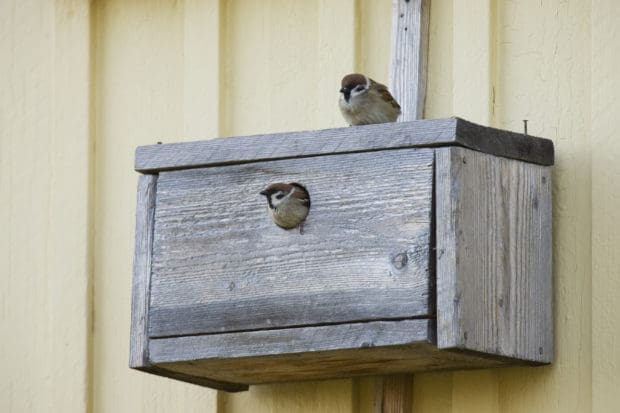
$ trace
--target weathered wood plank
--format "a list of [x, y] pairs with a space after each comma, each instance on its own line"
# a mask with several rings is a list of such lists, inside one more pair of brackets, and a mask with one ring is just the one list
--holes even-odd
[[228, 138], [222, 138], [200, 141], [143, 146], [136, 149], [135, 170], [142, 172], [156, 172], [164, 170], [192, 168], [292, 158], [405, 148], [447, 146], [463, 146], [483, 152], [545, 165], [553, 165], [553, 143], [549, 140], [476, 125], [458, 118], [449, 118], [343, 128]]
[[551, 168], [491, 156], [462, 148], [443, 148], [437, 150], [436, 163], [437, 311], [438, 347], [466, 349], [544, 363], [552, 362], [553, 357], [552, 291], [551, 278]]
[[135, 243], [133, 275], [131, 321], [129, 366], [133, 368], [148, 366], [148, 324], [152, 251], [152, 241], [157, 180], [158, 175], [139, 175], [138, 181], [135, 234]]
[[[295, 288], [296, 294], [292, 294], [279, 290], [274, 291], [274, 295], [263, 297], [234, 298], [234, 293], [225, 294], [222, 298], [210, 302], [188, 305], [181, 304], [171, 307], [155, 307], [151, 309], [149, 336], [154, 338], [175, 335], [223, 331], [239, 331], [273, 327], [313, 325], [319, 323], [341, 323], [353, 320], [399, 319], [429, 315], [428, 293], [420, 294], [413, 291], [417, 286], [424, 292], [428, 287], [428, 283], [420, 280], [414, 287], [404, 289], [388, 288], [362, 288], [351, 290], [345, 285], [346, 291], [313, 292], [304, 293], [300, 291], [307, 286], [307, 282], [300, 281], [300, 286]], [[203, 295], [211, 293], [200, 288], [196, 293]], [[420, 300], [420, 295], [424, 295], [424, 300]]]
[[399, 345], [407, 345], [421, 342], [430, 343], [434, 341], [434, 321], [430, 319], [415, 319], [415, 320], [381, 321], [282, 329], [189, 336], [170, 338], [152, 339], [151, 358], [154, 363], [163, 363], [190, 360], [197, 360], [267, 356], [349, 349], [372, 348]]
[[321, 380], [376, 375], [412, 373], [421, 372], [488, 368], [516, 364], [514, 361], [495, 359], [472, 354], [438, 350], [434, 344], [424, 343], [387, 347], [378, 349], [366, 348], [314, 352], [273, 356], [250, 357], [241, 359], [223, 359], [193, 360], [165, 363], [160, 365], [170, 371], [180, 372], [187, 375], [198, 377], [207, 376], [218, 381], [241, 382], [249, 385], [310, 380]]
[[417, 120], [423, 118], [424, 104], [426, 94], [427, 58], [430, 12], [430, 0], [393, 0], [391, 65], [390, 88], [401, 107], [402, 113], [399, 118], [400, 122]]
[[249, 385], [232, 382], [212, 379], [195, 375], [187, 374], [169, 369], [160, 367], [159, 366], [149, 365], [150, 366], [139, 367], [135, 367], [135, 369], [153, 374], [161, 377], [165, 377], [209, 388], [231, 392], [248, 391]]
[[482, 126], [468, 121], [459, 120], [456, 125], [456, 133], [458, 144], [466, 148], [485, 153], [547, 166], [553, 165], [554, 159], [554, 146], [552, 140], [541, 138], [530, 139], [532, 136], [495, 128]]
[[226, 383], [199, 377], [191, 376], [171, 371], [152, 365], [149, 358], [149, 340], [147, 332], [149, 315], [148, 308], [149, 303], [152, 255], [152, 243], [157, 181], [158, 175], [141, 175], [138, 179], [137, 204], [136, 211], [135, 251], [133, 276], [129, 366], [132, 368], [175, 379], [195, 384], [228, 391], [238, 391], [247, 390], [247, 386], [233, 383]]
[[508, 360], [492, 359], [462, 352], [440, 351], [432, 344], [435, 329], [433, 320], [402, 320], [300, 328], [153, 339], [151, 346], [151, 357], [154, 362], [167, 369], [198, 377], [252, 384], [321, 379], [383, 374], [395, 374], [456, 368], [460, 369], [483, 368], [504, 365]]
[[[392, 30], [390, 70], [390, 88], [396, 99], [400, 104], [402, 113], [397, 121], [401, 122], [423, 119], [426, 93], [427, 61], [430, 11], [430, 1], [424, 0], [392, 0]], [[413, 375], [401, 375], [397, 376], [387, 376], [377, 379], [374, 404], [376, 413], [411, 411], [413, 379]]]
[[[320, 157], [168, 172], [161, 172], [158, 184], [151, 294], [150, 335], [159, 336], [254, 329], [399, 317], [407, 318], [429, 315], [435, 311], [429, 279], [431, 202], [434, 153], [432, 149], [420, 149], [343, 155], [338, 157]], [[275, 226], [268, 217], [265, 199], [257, 193], [271, 182], [294, 181], [303, 183], [310, 192], [312, 206], [301, 235], [297, 230], [285, 231]]]
[[[430, 1], [424, 0], [392, 0], [392, 46], [390, 62], [390, 89], [399, 103], [402, 111], [398, 121], [403, 122], [424, 118], [424, 101], [426, 97], [426, 64], [427, 60], [430, 12]], [[385, 376], [377, 380], [374, 404], [376, 412], [386, 412], [411, 411], [412, 399], [413, 376], [409, 375], [402, 376]]]

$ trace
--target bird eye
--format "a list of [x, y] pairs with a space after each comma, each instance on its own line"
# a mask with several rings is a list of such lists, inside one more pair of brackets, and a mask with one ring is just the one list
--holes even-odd
[[361, 92], [366, 88], [362, 85], [358, 85], [355, 89], [355, 91], [360, 92]]
[[276, 195], [276, 199], [282, 199], [284, 196], [285, 195], [281, 192], [280, 192]]

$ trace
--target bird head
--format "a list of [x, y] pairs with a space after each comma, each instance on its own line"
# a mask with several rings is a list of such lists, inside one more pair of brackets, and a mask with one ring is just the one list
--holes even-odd
[[260, 194], [266, 197], [270, 209], [275, 209], [283, 203], [285, 199], [291, 192], [294, 188], [292, 185], [284, 183], [276, 183], [270, 185], [260, 192]]
[[369, 78], [362, 74], [355, 73], [344, 76], [341, 82], [341, 87], [340, 92], [342, 95], [344, 100], [349, 103], [351, 99], [359, 95], [363, 94], [367, 92], [370, 86], [370, 82]]

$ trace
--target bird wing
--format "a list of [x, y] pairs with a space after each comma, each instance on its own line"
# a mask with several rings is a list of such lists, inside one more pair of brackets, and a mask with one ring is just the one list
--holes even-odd
[[401, 108], [397, 101], [395, 100], [388, 90], [386, 86], [371, 79], [370, 80], [375, 86], [377, 91], [385, 100], [391, 104], [391, 106], [399, 110], [399, 112]]
[[294, 182], [293, 182], [289, 184], [293, 186], [297, 189], [291, 194], [291, 197], [293, 197], [299, 200], [303, 203], [309, 208], [310, 206], [310, 198], [307, 189], [302, 185], [298, 183]]

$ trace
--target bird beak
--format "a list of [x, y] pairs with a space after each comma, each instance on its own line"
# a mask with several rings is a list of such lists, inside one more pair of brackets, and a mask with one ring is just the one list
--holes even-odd
[[264, 190], [259, 193], [261, 195], [268, 196], [269, 194], [270, 193], [266, 190]]
[[341, 88], [340, 91], [340, 93], [346, 93], [347, 89], [343, 88]]
[[351, 90], [347, 88], [341, 88], [340, 91], [340, 93], [343, 93], [345, 101], [348, 102], [349, 102], [351, 95]]

